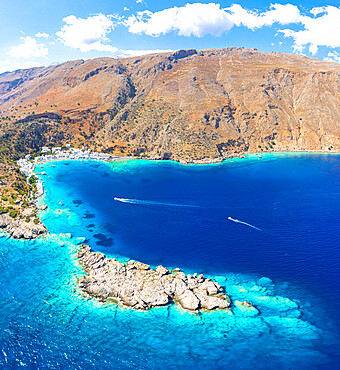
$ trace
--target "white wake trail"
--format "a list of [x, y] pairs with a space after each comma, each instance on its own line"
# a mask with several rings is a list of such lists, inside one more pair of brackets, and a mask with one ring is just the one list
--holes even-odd
[[259, 231], [263, 231], [261, 229], [256, 227], [256, 226], [250, 224], [239, 220], [237, 219], [233, 219], [232, 217], [228, 217], [228, 220], [233, 221], [233, 222], [243, 224], [250, 227], [255, 229]]
[[195, 208], [199, 206], [192, 205], [176, 204], [172, 203], [168, 203], [152, 201], [142, 200], [136, 199], [122, 198], [114, 197], [114, 200], [119, 202], [133, 204], [145, 205], [162, 206], [182, 207], [191, 207]]
[[124, 203], [134, 204], [137, 201], [134, 199], [122, 198], [114, 197], [114, 200]]

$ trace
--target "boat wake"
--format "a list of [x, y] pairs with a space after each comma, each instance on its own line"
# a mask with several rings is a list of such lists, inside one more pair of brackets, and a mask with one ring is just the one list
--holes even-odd
[[243, 224], [259, 231], [263, 231], [259, 228], [255, 227], [255, 226], [245, 222], [241, 221], [237, 219], [233, 219], [232, 217], [228, 217], [228, 220], [233, 221], [233, 222]]
[[119, 202], [133, 204], [145, 205], [158, 206], [164, 206], [181, 207], [185, 207], [196, 208], [199, 206], [192, 205], [178, 204], [172, 203], [168, 203], [153, 201], [142, 200], [136, 199], [122, 198], [114, 197], [114, 200]]

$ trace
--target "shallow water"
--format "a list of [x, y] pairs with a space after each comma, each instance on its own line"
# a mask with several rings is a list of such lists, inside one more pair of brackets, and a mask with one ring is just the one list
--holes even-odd
[[[340, 317], [337, 307], [340, 290], [339, 266], [340, 166], [339, 155], [309, 155], [281, 156], [267, 155], [259, 159], [253, 155], [250, 159], [208, 166], [184, 166], [170, 162], [127, 161], [109, 164], [94, 162], [56, 162], [54, 168], [49, 164], [37, 168], [38, 172], [46, 171], [48, 175], [43, 177], [46, 192], [43, 200], [49, 208], [40, 214], [52, 234], [47, 238], [32, 242], [11, 241], [4, 237], [0, 239], [0, 293], [2, 305], [0, 318], [1, 344], [0, 365], [10, 367], [47, 368], [99, 368], [120, 367], [159, 368], [226, 367], [247, 368], [336, 367], [339, 359], [338, 321]], [[82, 273], [74, 257], [77, 246], [83, 240], [76, 237], [85, 237], [93, 249], [124, 259], [133, 258], [153, 265], [162, 264], [168, 267], [181, 267], [187, 272], [202, 272], [215, 278], [223, 285], [235, 304], [230, 312], [206, 313], [198, 316], [183, 312], [175, 306], [154, 309], [149, 312], [135, 312], [84, 300], [76, 290], [76, 276]], [[250, 301], [257, 310], [245, 311], [235, 301]], [[232, 222], [228, 217], [245, 223]]]

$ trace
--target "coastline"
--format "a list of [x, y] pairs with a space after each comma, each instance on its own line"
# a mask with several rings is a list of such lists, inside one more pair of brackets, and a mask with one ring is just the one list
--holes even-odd
[[236, 154], [231, 156], [227, 158], [210, 158], [199, 160], [193, 160], [190, 162], [184, 160], [166, 159], [160, 159], [140, 157], [117, 157], [106, 162], [113, 162], [125, 160], [129, 161], [140, 160], [144, 161], [161, 162], [174, 162], [183, 165], [187, 166], [194, 165], [219, 165], [225, 163], [229, 163], [237, 160], [261, 158], [270, 155], [276, 155], [280, 157], [288, 156], [303, 155], [340, 155], [340, 151], [331, 151], [309, 150], [298, 150], [294, 151], [273, 151], [259, 152], [255, 151], [251, 152], [249, 151]]
[[[304, 155], [339, 155], [340, 152], [312, 150], [308, 151], [303, 150], [295, 151], [286, 151], [248, 152], [237, 154], [224, 159], [217, 159], [195, 160], [191, 163], [173, 160], [136, 158], [126, 157], [112, 157], [108, 155], [102, 155], [99, 153], [79, 150], [73, 151], [69, 149], [67, 152], [59, 151], [63, 157], [43, 156], [37, 159], [33, 162], [29, 161], [29, 157], [18, 160], [19, 169], [28, 177], [35, 176], [37, 180], [36, 184], [37, 190], [34, 199], [27, 209], [29, 209], [31, 214], [35, 214], [40, 209], [45, 207], [44, 203], [38, 207], [38, 200], [44, 194], [43, 179], [40, 177], [46, 174], [42, 173], [36, 173], [37, 167], [47, 163], [62, 161], [101, 161], [109, 165], [116, 162], [144, 161], [157, 162], [162, 162], [167, 161], [186, 166], [191, 165], [199, 166], [206, 165], [224, 165], [241, 161], [258, 160], [269, 158], [275, 158], [290, 157]], [[6, 231], [11, 236], [15, 238], [32, 239], [46, 234], [48, 230], [38, 217], [39, 222], [35, 221], [36, 223], [25, 221], [21, 219], [17, 220], [13, 219], [6, 214], [0, 214], [0, 228]], [[26, 215], [26, 221], [28, 213], [24, 210], [22, 215]]]
[[[300, 155], [340, 155], [340, 152], [318, 151], [308, 151], [303, 150], [299, 151], [284, 151], [250, 152], [240, 153], [229, 158], [214, 160], [215, 159], [197, 160], [190, 163], [173, 160], [137, 158], [128, 157], [100, 158], [99, 153], [94, 153], [94, 158], [76, 158], [46, 158], [29, 162], [27, 158], [19, 160], [18, 163], [21, 173], [22, 172], [29, 177], [33, 175], [37, 178], [37, 191], [34, 199], [32, 203], [28, 208], [34, 213], [47, 206], [43, 204], [38, 205], [38, 201], [42, 196], [44, 192], [43, 179], [40, 177], [46, 175], [43, 173], [36, 173], [37, 167], [47, 163], [63, 161], [98, 161], [110, 164], [123, 161], [130, 162], [138, 161], [153, 162], [171, 162], [186, 166], [224, 165], [242, 161], [255, 160], [264, 160], [269, 157], [275, 158], [299, 156]], [[5, 213], [0, 216], [0, 227], [6, 231], [15, 238], [32, 239], [45, 235], [48, 231], [44, 224], [40, 221], [38, 225], [31, 223], [33, 222], [26, 223], [22, 220], [13, 220]]]
[[340, 155], [340, 151], [336, 152], [313, 150], [297, 150], [295, 151], [272, 151], [260, 152], [256, 151], [250, 152], [252, 151], [243, 152], [239, 154], [235, 154], [235, 155], [229, 158], [222, 159], [221, 161], [215, 161], [217, 162], [211, 161], [212, 162], [206, 161], [208, 162], [202, 161], [195, 161], [187, 164], [213, 164], [228, 163], [237, 159], [254, 159], [256, 158], [261, 159], [262, 157], [271, 156], [271, 155], [281, 157], [287, 156], [304, 155]]
[[332, 155], [340, 155], [340, 152], [316, 151], [273, 151], [271, 152], [247, 152], [233, 156], [234, 157], [227, 158], [220, 160], [206, 159], [208, 160], [196, 160], [190, 163], [172, 159], [158, 159], [146, 158], [124, 157], [118, 157], [109, 161], [105, 161], [107, 164], [124, 161], [129, 162], [135, 162], [140, 161], [156, 163], [157, 162], [164, 162], [175, 163], [179, 165], [186, 166], [215, 166], [225, 165], [238, 162], [250, 160], [264, 160], [269, 157], [276, 158], [291, 157], [305, 155], [325, 155], [323, 156]]

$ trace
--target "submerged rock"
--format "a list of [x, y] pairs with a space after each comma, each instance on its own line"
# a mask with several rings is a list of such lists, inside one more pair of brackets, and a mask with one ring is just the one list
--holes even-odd
[[89, 246], [82, 244], [77, 255], [81, 264], [88, 275], [82, 277], [79, 282], [79, 287], [85, 297], [93, 297], [102, 301], [113, 301], [135, 309], [146, 310], [158, 306], [164, 306], [174, 302], [178, 303], [182, 308], [191, 311], [205, 310], [226, 309], [230, 306], [230, 300], [223, 290], [220, 284], [197, 274], [192, 275], [186, 275], [179, 269], [175, 269], [172, 273], [163, 266], [158, 266], [155, 270], [143, 263], [131, 260], [124, 264], [114, 259], [107, 258], [103, 253], [93, 252]]
[[246, 301], [241, 302], [236, 300], [234, 302], [235, 307], [235, 311], [239, 314], [243, 316], [257, 316], [259, 313], [259, 311], [248, 302]]

